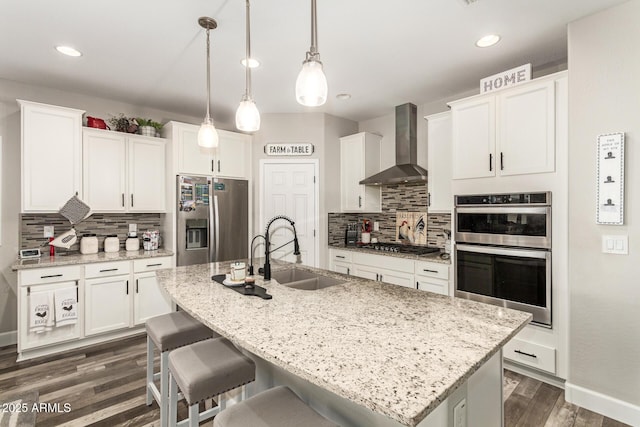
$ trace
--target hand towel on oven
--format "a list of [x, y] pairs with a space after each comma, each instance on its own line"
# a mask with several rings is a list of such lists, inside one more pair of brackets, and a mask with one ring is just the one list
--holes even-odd
[[54, 325], [53, 308], [53, 295], [51, 291], [42, 291], [38, 292], [31, 292], [29, 296], [29, 332], [40, 333], [51, 331]]
[[67, 288], [57, 289], [54, 294], [55, 308], [55, 319], [56, 327], [71, 325], [75, 324], [78, 318], [77, 311], [77, 299], [76, 286], [68, 287]]

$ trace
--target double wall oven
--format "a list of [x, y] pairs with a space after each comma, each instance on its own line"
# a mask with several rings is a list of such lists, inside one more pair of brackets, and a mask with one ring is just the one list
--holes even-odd
[[460, 195], [455, 197], [455, 237], [456, 245], [455, 268], [456, 296], [533, 313], [533, 323], [547, 327], [552, 327], [551, 306], [551, 192], [531, 193], [474, 195]]

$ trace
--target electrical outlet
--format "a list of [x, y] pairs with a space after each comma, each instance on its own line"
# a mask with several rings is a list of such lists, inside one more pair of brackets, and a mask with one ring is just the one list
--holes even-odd
[[373, 226], [373, 231], [379, 231], [379, 223], [378, 221], [374, 221]]
[[44, 236], [45, 238], [54, 237], [54, 226], [44, 226]]
[[454, 408], [454, 427], [467, 427], [466, 399], [462, 399]]

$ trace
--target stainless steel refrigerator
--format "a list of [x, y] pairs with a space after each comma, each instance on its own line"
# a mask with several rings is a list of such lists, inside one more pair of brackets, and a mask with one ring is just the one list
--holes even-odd
[[248, 254], [248, 181], [244, 180], [177, 175], [177, 204], [176, 208], [177, 234], [177, 265], [180, 266], [247, 258]]

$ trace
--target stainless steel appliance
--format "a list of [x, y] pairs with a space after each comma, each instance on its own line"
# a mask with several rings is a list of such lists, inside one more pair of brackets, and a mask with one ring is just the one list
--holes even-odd
[[247, 258], [248, 254], [248, 181], [244, 180], [178, 175], [177, 182], [177, 265], [180, 266]]
[[551, 192], [475, 195], [455, 196], [455, 223], [455, 276], [456, 296], [533, 313], [533, 323], [548, 327], [552, 326], [551, 311]]

